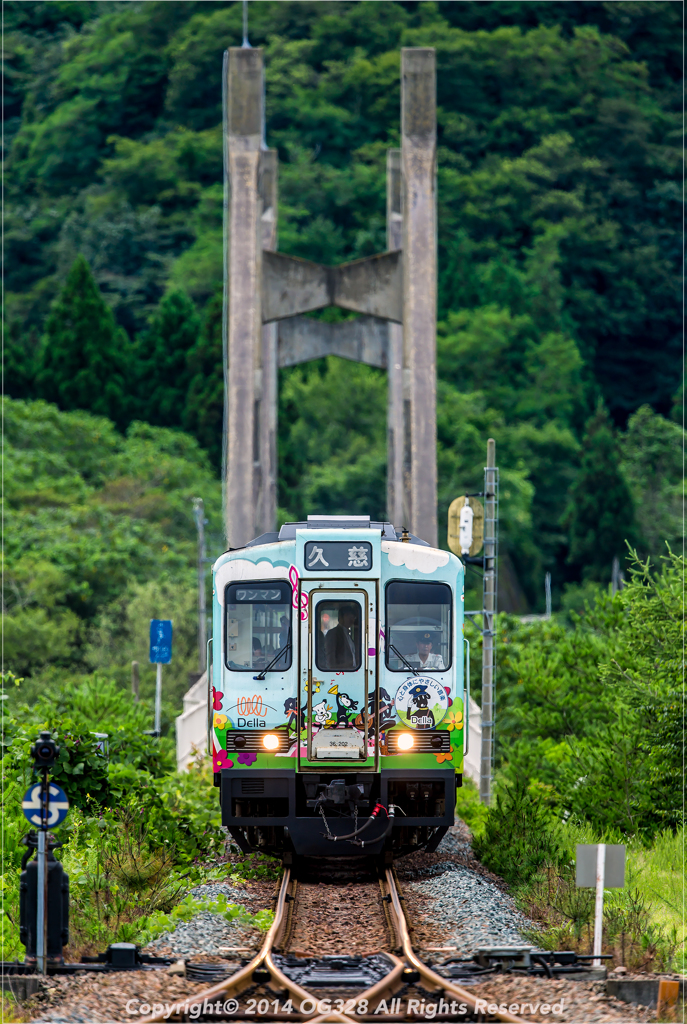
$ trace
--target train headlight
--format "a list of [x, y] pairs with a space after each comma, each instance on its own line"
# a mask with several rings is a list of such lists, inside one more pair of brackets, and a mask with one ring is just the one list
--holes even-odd
[[399, 750], [410, 750], [414, 745], [414, 736], [410, 733], [401, 733], [398, 737], [397, 744]]
[[268, 750], [276, 750], [279, 746], [279, 737], [274, 734], [265, 734], [262, 739], [263, 746]]

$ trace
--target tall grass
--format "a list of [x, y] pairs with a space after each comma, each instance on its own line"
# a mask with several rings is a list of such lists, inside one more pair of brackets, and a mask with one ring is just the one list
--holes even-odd
[[[687, 935], [683, 913], [685, 883], [684, 870], [684, 828], [675, 834], [669, 830], [659, 835], [650, 849], [637, 842], [627, 842], [625, 886], [621, 889], [606, 889], [604, 897], [603, 952], [612, 954], [614, 966], [622, 965], [633, 971], [684, 972], [686, 964], [685, 943]], [[558, 833], [558, 838], [565, 844], [558, 864], [544, 863], [527, 882], [517, 889], [516, 896], [523, 909], [536, 921], [538, 927], [529, 934], [528, 939], [547, 949], [572, 949], [580, 953], [592, 952], [594, 909], [594, 889], [577, 888], [575, 878], [575, 848], [578, 843], [623, 842], [622, 837], [615, 834], [598, 835], [586, 824], [568, 822]]]
[[587, 822], [571, 819], [561, 823], [547, 807], [539, 792], [522, 781], [500, 787], [495, 802], [487, 811], [477, 804], [477, 792], [466, 791], [457, 810], [463, 811], [473, 830], [473, 849], [482, 862], [510, 884], [521, 907], [536, 923], [526, 938], [543, 949], [571, 949], [584, 954], [592, 952], [595, 895], [594, 889], [576, 887], [576, 848], [578, 844], [624, 844], [626, 848], [625, 887], [604, 891], [603, 951], [612, 955], [612, 963], [636, 971], [685, 971], [686, 957], [684, 827], [675, 832], [668, 830], [656, 835], [650, 848], [639, 840], [625, 837], [616, 828], [598, 832]]

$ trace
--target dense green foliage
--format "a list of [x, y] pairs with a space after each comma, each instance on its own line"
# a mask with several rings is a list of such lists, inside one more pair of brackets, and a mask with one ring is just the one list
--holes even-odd
[[[114, 940], [145, 942], [201, 909], [188, 900], [167, 916], [191, 883], [215, 871], [225, 855], [226, 838], [220, 827], [220, 811], [216, 801], [207, 799], [212, 777], [206, 765], [178, 775], [175, 770], [174, 742], [169, 736], [157, 740], [145, 734], [151, 711], [102, 674], [75, 684], [53, 685], [30, 705], [17, 700], [23, 692], [18, 680], [5, 673], [2, 686], [10, 708], [4, 716], [2, 759], [2, 873], [3, 911], [0, 936], [4, 960], [22, 953], [18, 941], [18, 873], [26, 848], [21, 841], [29, 827], [21, 811], [21, 796], [35, 779], [29, 750], [39, 730], [50, 729], [61, 747], [51, 778], [65, 790], [71, 803], [68, 818], [53, 834], [65, 844], [61, 855], [70, 876], [72, 907], [71, 950], [91, 952]], [[272, 864], [258, 857], [244, 859], [234, 865], [235, 878], [274, 877]], [[269, 914], [253, 919], [237, 907], [216, 905], [215, 910], [261, 928]], [[95, 732], [108, 733], [108, 751], [97, 750]]]
[[[21, 842], [30, 827], [21, 811], [21, 797], [35, 778], [29, 750], [39, 730], [50, 729], [61, 747], [51, 778], [67, 792], [71, 807], [66, 822], [53, 833], [64, 845], [60, 855], [70, 876], [71, 920], [70, 960], [79, 960], [79, 951], [98, 952], [111, 940], [145, 942], [204, 908], [261, 928], [269, 923], [270, 913], [253, 917], [234, 905], [199, 906], [192, 900], [178, 901], [191, 884], [216, 873], [225, 853], [226, 838], [220, 827], [220, 811], [216, 801], [207, 799], [211, 780], [208, 766], [177, 775], [172, 739], [154, 739], [144, 733], [150, 713], [112, 680], [102, 676], [76, 684], [53, 687], [30, 706], [12, 701], [10, 713], [5, 715], [1, 764], [3, 813], [0, 938], [3, 960], [23, 955], [18, 939], [18, 902], [20, 862], [27, 849]], [[271, 863], [250, 857], [234, 866], [235, 878], [275, 875]], [[109, 749], [106, 753], [97, 749], [94, 732], [108, 732]], [[3, 679], [8, 698], [18, 683], [7, 675]]]
[[152, 617], [173, 618], [175, 633], [173, 662], [165, 672], [165, 693], [175, 704], [187, 687], [188, 673], [196, 669], [196, 535], [191, 498], [203, 496], [211, 538], [221, 535], [221, 494], [205, 455], [193, 439], [181, 433], [134, 421], [122, 437], [110, 421], [81, 412], [59, 412], [52, 404], [4, 400], [5, 456], [5, 528], [4, 647], [5, 665], [18, 675], [58, 677], [97, 670], [113, 671], [122, 682], [127, 676], [132, 659], [141, 664], [141, 694], [148, 697], [154, 688], [154, 669], [148, 665], [148, 620]]
[[79, 256], [72, 267], [64, 287], [47, 320], [45, 343], [39, 359], [36, 383], [37, 389], [48, 401], [55, 402], [64, 410], [84, 409], [113, 419], [119, 426], [127, 423], [128, 389], [128, 339], [124, 330], [117, 327], [112, 311], [103, 299], [84, 258]]
[[555, 820], [541, 793], [529, 793], [526, 780], [520, 778], [510, 787], [504, 787], [504, 792], [497, 792], [495, 803], [487, 812], [482, 831], [474, 839], [473, 848], [476, 855], [485, 865], [508, 882], [516, 885], [528, 881], [544, 863], [556, 863], [562, 858], [562, 851], [555, 826]]
[[183, 292], [173, 291], [163, 299], [156, 314], [152, 318], [149, 326], [141, 335], [133, 361], [139, 379], [133, 383], [140, 418], [158, 426], [174, 427], [179, 425], [180, 417], [183, 413], [190, 381], [190, 368], [188, 364], [188, 356], [195, 344], [199, 333], [200, 321], [193, 303]]
[[[502, 470], [502, 539], [521, 600], [540, 605], [543, 572], [553, 571], [556, 601], [565, 583], [581, 579], [587, 548], [568, 558], [580, 538], [564, 517], [579, 464], [584, 425], [601, 398], [619, 428], [642, 406], [668, 417], [680, 378], [679, 329], [676, 318], [679, 256], [680, 20], [678, 5], [665, 2], [421, 3], [266, 2], [249, 6], [250, 42], [264, 47], [266, 63], [266, 137], [280, 157], [279, 248], [331, 264], [385, 249], [385, 152], [399, 141], [399, 47], [431, 44], [437, 50], [439, 159], [439, 448], [440, 518], [457, 492], [479, 489], [485, 438], [495, 436]], [[221, 287], [222, 263], [221, 52], [241, 42], [241, 5], [234, 3], [9, 2], [5, 5], [6, 107], [7, 388], [13, 398], [37, 397], [107, 415], [122, 428], [133, 419], [190, 431], [220, 467], [222, 414]], [[280, 402], [280, 504], [284, 518], [319, 511], [384, 511], [384, 380], [376, 371], [333, 361], [282, 371]], [[675, 529], [673, 508], [659, 528], [647, 508], [657, 500], [640, 476], [627, 480], [636, 503], [641, 543], [654, 552]], [[669, 423], [645, 418], [639, 430], [653, 434], [643, 453], [657, 464], [671, 462]], [[114, 326], [90, 285], [73, 295], [76, 256], [84, 258], [127, 340], [112, 345]], [[69, 378], [80, 323], [89, 321], [94, 364]], [[608, 576], [616, 542], [602, 531], [592, 537], [594, 575]], [[100, 387], [83, 386], [105, 363], [111, 367]], [[126, 386], [117, 366], [126, 354]]]
[[556, 619], [526, 624], [505, 616], [499, 636], [501, 646], [498, 705], [498, 744], [501, 772], [506, 780], [528, 779], [535, 791], [540, 791], [559, 815], [585, 818], [599, 831], [611, 829], [646, 840], [667, 827], [674, 828], [684, 821], [683, 788], [683, 740], [686, 723], [682, 691], [684, 647], [683, 589], [685, 558], [670, 554], [654, 576], [640, 560], [632, 563], [628, 584], [614, 596], [601, 590], [582, 617], [574, 616], [573, 629]]
[[686, 934], [681, 904], [684, 885], [684, 739], [686, 725], [683, 686], [684, 662], [684, 557], [669, 553], [655, 572], [634, 556], [627, 585], [614, 596], [597, 584], [588, 584], [585, 611], [527, 623], [510, 616], [500, 616], [496, 721], [497, 749], [496, 798], [488, 809], [477, 804], [474, 789], [459, 798], [458, 809], [475, 831], [474, 849], [484, 864], [510, 882], [523, 909], [538, 925], [527, 938], [541, 948], [590, 951], [594, 917], [594, 889], [577, 888], [575, 873], [576, 844], [602, 842], [627, 844], [626, 887], [605, 892], [602, 950], [629, 970], [684, 970]]
[[684, 433], [676, 423], [653, 414], [648, 406], [642, 406], [629, 420], [627, 431], [620, 439], [621, 467], [632, 493], [638, 529], [644, 545], [655, 562], [665, 553], [665, 542], [674, 550], [680, 550], [683, 534], [682, 528]]
[[569, 495], [569, 504], [564, 521], [569, 529], [570, 544], [568, 561], [578, 566], [583, 578], [606, 579], [608, 574], [608, 554], [619, 559], [624, 556], [627, 544], [636, 542], [633, 503], [630, 491], [617, 459], [617, 447], [608, 417], [600, 404], [596, 414], [588, 423], [582, 445], [582, 453], [580, 469]]

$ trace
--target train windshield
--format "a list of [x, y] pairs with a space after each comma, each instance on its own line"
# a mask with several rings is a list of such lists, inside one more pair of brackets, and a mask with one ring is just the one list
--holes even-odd
[[291, 634], [291, 589], [288, 583], [279, 581], [245, 582], [228, 585], [225, 592], [226, 622], [226, 639], [225, 650], [226, 664], [229, 669], [243, 671], [268, 669], [272, 671], [282, 671], [290, 667], [292, 659]]
[[451, 663], [451, 614], [452, 596], [451, 589], [447, 584], [397, 581], [388, 584], [386, 590], [386, 666], [392, 671], [408, 671], [410, 667], [416, 672], [434, 672], [447, 670]]

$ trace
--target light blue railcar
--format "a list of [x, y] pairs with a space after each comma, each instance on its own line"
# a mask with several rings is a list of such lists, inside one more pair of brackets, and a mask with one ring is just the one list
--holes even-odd
[[307, 522], [288, 524], [220, 557], [214, 565], [212, 666], [209, 696], [209, 734], [224, 823], [242, 850], [260, 849], [289, 859], [294, 856], [396, 855], [422, 847], [434, 849], [454, 818], [455, 790], [462, 780], [465, 722], [463, 614], [464, 608], [464, 568], [459, 558], [366, 517], [309, 516]]

